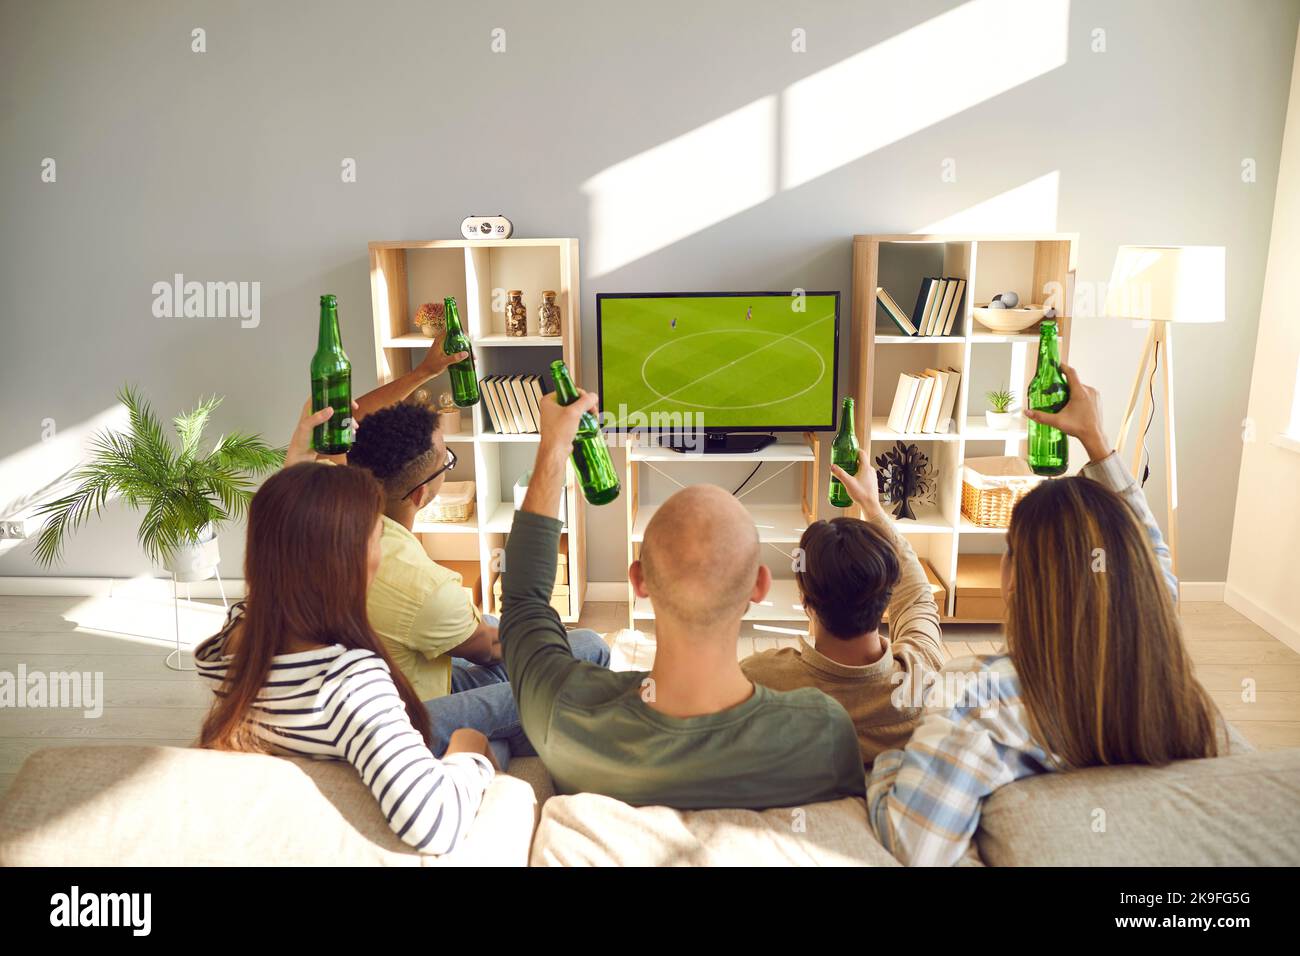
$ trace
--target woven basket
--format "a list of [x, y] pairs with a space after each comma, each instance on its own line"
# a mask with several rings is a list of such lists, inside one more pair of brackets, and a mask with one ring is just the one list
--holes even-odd
[[963, 468], [962, 498], [961, 509], [963, 516], [979, 527], [1009, 528], [1013, 508], [1046, 477], [1034, 475], [1022, 458], [1009, 456], [968, 459]]
[[475, 484], [471, 481], [464, 482], [445, 482], [437, 496], [419, 514], [419, 520], [437, 523], [462, 523], [467, 521], [473, 516], [475, 508]]

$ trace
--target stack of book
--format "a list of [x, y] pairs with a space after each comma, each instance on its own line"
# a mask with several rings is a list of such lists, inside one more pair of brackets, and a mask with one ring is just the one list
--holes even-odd
[[480, 390], [493, 430], [499, 434], [522, 434], [539, 432], [540, 402], [543, 396], [541, 377], [536, 375], [485, 376], [480, 382]]
[[900, 375], [893, 404], [887, 420], [887, 427], [898, 434], [921, 434], [944, 433], [952, 431], [950, 421], [960, 383], [960, 372], [950, 367], [946, 369], [927, 368], [921, 373], [904, 373]]
[[951, 335], [962, 310], [966, 280], [961, 278], [941, 277], [928, 277], [923, 279], [912, 314], [908, 316], [883, 287], [876, 290], [878, 300], [901, 333], [910, 336], [941, 336]]

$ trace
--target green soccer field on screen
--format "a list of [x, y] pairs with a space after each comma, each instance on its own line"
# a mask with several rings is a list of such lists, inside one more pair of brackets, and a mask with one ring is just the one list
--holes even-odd
[[656, 426], [677, 416], [706, 429], [759, 430], [832, 426], [834, 420], [837, 298], [834, 294], [783, 295], [759, 294], [704, 296], [601, 296], [599, 305], [602, 406], [611, 427]]

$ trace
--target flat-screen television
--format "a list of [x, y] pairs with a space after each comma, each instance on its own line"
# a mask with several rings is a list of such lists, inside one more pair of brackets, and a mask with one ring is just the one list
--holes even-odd
[[596, 296], [601, 405], [606, 426], [618, 430], [683, 428], [717, 433], [833, 430], [836, 416], [839, 292], [721, 292], [717, 293], [601, 293]]

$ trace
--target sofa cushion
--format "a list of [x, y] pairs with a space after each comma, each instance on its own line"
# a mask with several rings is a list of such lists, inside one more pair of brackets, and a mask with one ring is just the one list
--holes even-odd
[[1300, 865], [1300, 749], [1238, 754], [1218, 758], [1178, 762], [1162, 768], [1127, 766], [1040, 775], [1003, 787], [985, 801], [976, 840], [982, 861], [991, 866], [1113, 866]]
[[521, 779], [531, 786], [539, 807], [556, 794], [553, 780], [540, 757], [517, 757], [511, 759], [506, 772], [511, 776]]
[[25, 763], [0, 803], [0, 865], [520, 865], [526, 865], [538, 805], [527, 783], [500, 775], [493, 781], [467, 838], [451, 853], [439, 858], [416, 853], [393, 834], [373, 797], [349, 764], [184, 748], [128, 747], [59, 747], [36, 752]]
[[735, 809], [679, 811], [664, 807], [635, 807], [602, 795], [584, 793], [550, 798], [544, 805], [531, 856], [532, 866], [786, 866], [791, 865], [892, 866], [900, 865], [873, 839], [863, 799], [847, 798], [799, 807], [758, 811]]

